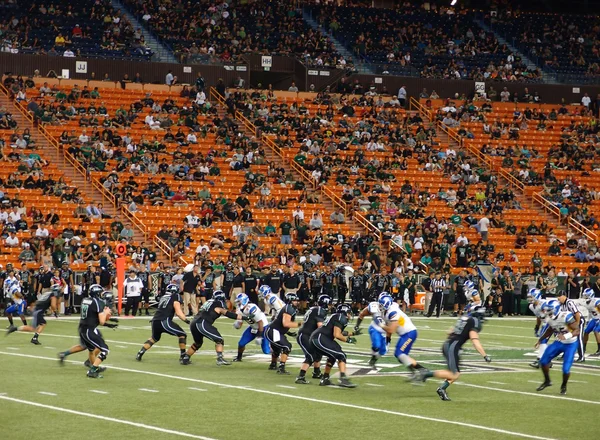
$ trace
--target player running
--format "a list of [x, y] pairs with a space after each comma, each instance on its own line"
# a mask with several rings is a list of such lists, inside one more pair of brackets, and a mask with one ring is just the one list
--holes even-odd
[[587, 310], [590, 319], [586, 326], [584, 331], [583, 342], [584, 345], [583, 350], [585, 354], [590, 333], [594, 333], [598, 347], [598, 349], [595, 353], [588, 355], [591, 357], [596, 357], [600, 356], [600, 299], [596, 299], [595, 296], [594, 290], [590, 288], [586, 288], [582, 293], [581, 304], [583, 310]]
[[12, 328], [14, 328], [13, 318], [13, 314], [17, 314], [20, 318], [23, 324], [23, 326], [27, 326], [27, 320], [25, 315], [25, 311], [27, 307], [27, 302], [24, 297], [22, 293], [21, 288], [18, 284], [13, 284], [9, 289], [8, 296], [12, 302], [5, 310], [5, 315], [9, 321], [9, 333]]
[[305, 359], [295, 383], [302, 384], [308, 384], [305, 375], [309, 367], [313, 364], [314, 368], [312, 379], [321, 379], [323, 376], [320, 369], [320, 363], [322, 356], [316, 354], [314, 350], [311, 346], [310, 339], [311, 335], [314, 331], [322, 326], [329, 312], [329, 308], [332, 302], [332, 298], [328, 295], [320, 295], [317, 302], [317, 306], [311, 307], [304, 316], [303, 324], [298, 333], [297, 340], [305, 356]]
[[470, 339], [474, 347], [485, 360], [487, 362], [491, 362], [491, 358], [486, 353], [480, 342], [479, 337], [483, 325], [486, 309], [478, 305], [471, 307], [467, 316], [463, 315], [456, 323], [447, 340], [443, 344], [442, 351], [447, 363], [447, 370], [442, 370], [430, 371], [426, 369], [418, 369], [412, 380], [425, 382], [428, 378], [433, 377], [444, 379], [444, 383], [437, 389], [437, 393], [441, 400], [446, 401], [450, 401], [446, 389], [460, 377], [460, 352], [463, 345]]
[[60, 285], [53, 285], [50, 290], [41, 294], [34, 307], [32, 325], [25, 325], [18, 328], [13, 326], [9, 327], [7, 335], [16, 331], [27, 332], [33, 332], [34, 334], [30, 342], [35, 345], [42, 345], [39, 341], [39, 336], [43, 331], [47, 323], [44, 317], [45, 313], [51, 306], [51, 298], [55, 295], [55, 291], [60, 289]]
[[59, 353], [59, 360], [62, 365], [66, 357], [87, 349], [89, 353], [89, 359], [91, 366], [87, 373], [88, 378], [99, 378], [104, 377], [100, 374], [105, 370], [100, 364], [108, 357], [109, 349], [100, 332], [97, 326], [105, 326], [111, 328], [115, 328], [119, 325], [108, 322], [117, 320], [111, 317], [111, 311], [104, 301], [104, 290], [101, 286], [96, 284], [91, 286], [88, 292], [89, 297], [83, 299], [81, 305], [81, 318], [79, 324], [79, 331], [80, 343], [63, 352]]
[[[244, 293], [237, 293], [235, 300], [236, 312], [242, 315], [249, 325], [244, 332], [238, 344], [238, 353], [232, 362], [241, 362], [244, 350], [247, 344], [254, 340], [261, 348], [264, 354], [270, 354], [269, 342], [264, 337], [264, 330], [268, 323], [266, 316], [256, 304], [250, 302], [248, 295]], [[234, 323], [234, 328], [239, 329], [242, 325], [243, 320], [239, 320]]]
[[[299, 299], [297, 295], [293, 293], [289, 293], [285, 295], [286, 305], [282, 308], [275, 318], [267, 327], [264, 332], [265, 338], [269, 341], [272, 354], [271, 362], [269, 366], [269, 370], [276, 370], [278, 374], [286, 375], [290, 373], [285, 368], [285, 364], [292, 348], [292, 344], [288, 340], [286, 336], [292, 328], [297, 328], [301, 325], [295, 321]], [[277, 357], [280, 365], [276, 366]]]
[[177, 337], [179, 342], [180, 356], [180, 363], [183, 365], [189, 365], [190, 361], [186, 353], [186, 347], [187, 333], [176, 323], [172, 321], [175, 314], [188, 325], [190, 321], [185, 315], [182, 308], [183, 301], [181, 296], [179, 287], [175, 284], [169, 284], [166, 289], [165, 294], [160, 297], [157, 307], [157, 311], [152, 318], [151, 323], [151, 327], [152, 331], [151, 338], [147, 340], [139, 351], [136, 356], [136, 361], [141, 361], [143, 356], [156, 342], [160, 341], [162, 334], [165, 333]]
[[570, 311], [561, 311], [561, 304], [555, 300], [545, 301], [541, 308], [548, 317], [548, 327], [536, 344], [536, 348], [540, 345], [542, 340], [550, 337], [554, 331], [557, 335], [557, 340], [548, 346], [544, 354], [540, 360], [540, 365], [544, 375], [544, 381], [536, 390], [541, 391], [552, 385], [549, 374], [550, 364], [552, 360], [562, 353], [563, 355], [563, 379], [560, 392], [561, 395], [567, 395], [567, 385], [570, 375], [570, 370], [578, 349], [578, 338], [580, 330], [574, 315]]
[[[539, 338], [540, 334], [544, 334], [547, 328], [547, 319], [546, 314], [542, 311], [542, 307], [544, 300], [540, 289], [533, 288], [528, 291], [527, 296], [530, 311], [536, 316], [536, 324], [534, 328], [535, 336]], [[549, 337], [540, 341], [537, 358], [536, 360], [528, 365], [534, 368], [539, 368], [539, 362], [547, 347]]]
[[377, 301], [372, 302], [364, 309], [359, 316], [364, 316], [368, 314], [372, 315], [372, 320], [368, 330], [371, 341], [372, 352], [372, 356], [369, 362], [370, 367], [374, 367], [378, 359], [386, 354], [388, 345], [391, 341], [391, 335], [386, 326], [386, 322], [382, 315], [394, 304], [393, 297], [386, 292], [382, 292], [379, 296]]
[[223, 358], [223, 351], [224, 341], [219, 331], [214, 327], [214, 323], [219, 317], [223, 315], [230, 319], [239, 320], [244, 319], [241, 315], [227, 310], [225, 292], [218, 290], [213, 293], [213, 297], [203, 304], [190, 326], [194, 342], [187, 350], [187, 359], [191, 358], [202, 346], [205, 337], [214, 342], [217, 355], [217, 360], [216, 362], [218, 366], [226, 366], [231, 364], [227, 361]]
[[355, 388], [357, 385], [351, 382], [346, 376], [346, 355], [336, 340], [352, 344], [356, 343], [356, 339], [352, 337], [352, 332], [346, 332], [345, 327], [347, 326], [352, 315], [352, 310], [350, 306], [346, 304], [341, 304], [336, 307], [336, 312], [327, 318], [323, 325], [313, 332], [311, 336], [311, 350], [314, 350], [315, 354], [327, 357], [327, 361], [324, 373], [319, 385], [324, 386], [331, 385], [330, 374], [332, 368], [337, 361], [340, 374], [339, 386], [346, 388]]

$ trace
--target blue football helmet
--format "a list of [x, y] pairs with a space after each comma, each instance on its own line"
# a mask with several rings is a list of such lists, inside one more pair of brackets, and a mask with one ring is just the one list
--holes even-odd
[[527, 295], [527, 299], [529, 303], [532, 303], [536, 301], [540, 301], [542, 298], [542, 294], [540, 289], [535, 288], [531, 288], [528, 292]]
[[393, 298], [389, 295], [380, 296], [378, 301], [384, 310], [388, 310], [391, 306], [393, 303]]
[[238, 293], [236, 296], [235, 300], [235, 304], [240, 308], [242, 308], [246, 306], [249, 302], [249, 297], [244, 293]]
[[548, 300], [543, 303], [541, 307], [541, 311], [545, 313], [549, 316], [557, 316], [560, 311], [561, 304], [556, 300]]
[[261, 285], [258, 290], [258, 294], [259, 298], [264, 299], [268, 294], [272, 293], [270, 286], [266, 285]]
[[591, 288], [586, 288], [582, 293], [583, 298], [589, 303], [591, 301], [595, 298], [595, 293], [593, 289]]

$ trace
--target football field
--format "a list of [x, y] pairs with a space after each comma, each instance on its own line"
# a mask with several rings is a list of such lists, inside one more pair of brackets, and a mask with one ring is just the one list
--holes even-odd
[[[252, 342], [247, 348], [244, 362], [220, 367], [215, 364], [214, 344], [207, 341], [188, 366], [180, 365], [176, 338], [165, 335], [138, 363], [134, 356], [151, 333], [148, 318], [122, 319], [118, 329], [101, 331], [111, 350], [105, 365], [107, 369], [102, 379], [88, 379], [83, 364], [88, 354], [80, 353], [70, 356], [62, 368], [55, 355], [78, 342], [76, 318], [48, 318], [48, 325], [40, 337], [41, 347], [30, 344], [31, 334], [18, 332], [0, 339], [0, 439], [22, 440], [55, 439], [167, 439], [184, 438], [228, 440], [239, 439], [312, 439], [323, 436], [350, 439], [406, 437], [412, 440], [439, 438], [446, 440], [473, 437], [488, 439], [528, 438], [533, 439], [564, 439], [587, 438], [600, 427], [600, 362], [592, 359], [573, 367], [567, 396], [559, 395], [562, 374], [560, 361], [555, 363], [551, 375], [554, 385], [538, 394], [535, 389], [542, 381], [542, 373], [528, 366], [534, 358], [533, 318], [488, 320], [483, 327], [480, 340], [493, 361], [487, 365], [468, 342], [462, 357], [463, 374], [458, 383], [448, 389], [452, 402], [442, 402], [435, 393], [440, 380], [432, 379], [420, 386], [408, 383], [406, 371], [393, 356], [395, 336], [387, 356], [380, 360], [377, 369], [369, 368], [370, 347], [366, 321], [356, 345], [341, 344], [348, 354], [350, 379], [359, 385], [356, 389], [318, 386], [318, 380], [311, 380], [309, 385], [296, 385], [294, 380], [303, 359], [296, 343], [287, 367], [290, 376], [281, 376], [267, 370], [268, 360]], [[444, 368], [440, 347], [455, 319], [414, 318], [420, 335], [410, 355], [430, 369]], [[225, 340], [226, 359], [233, 359], [241, 332], [233, 328], [232, 321], [222, 318], [216, 323]], [[589, 341], [588, 354], [596, 351], [596, 341]], [[4, 328], [9, 324], [2, 318], [0, 325]], [[189, 333], [189, 327], [176, 320]]]

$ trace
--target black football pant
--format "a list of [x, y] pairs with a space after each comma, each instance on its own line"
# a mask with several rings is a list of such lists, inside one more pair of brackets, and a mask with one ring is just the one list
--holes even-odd
[[434, 312], [434, 311], [437, 307], [436, 317], [440, 317], [441, 311], [443, 304], [443, 292], [434, 292], [431, 299], [427, 316], [432, 316]]
[[140, 296], [136, 296], [134, 297], [127, 297], [127, 299], [125, 307], [125, 316], [130, 315], [130, 311], [132, 311], [132, 316], [136, 316], [139, 306], [141, 298]]

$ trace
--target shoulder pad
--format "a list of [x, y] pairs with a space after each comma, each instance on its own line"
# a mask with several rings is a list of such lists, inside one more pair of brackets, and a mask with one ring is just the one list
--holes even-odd
[[252, 305], [249, 309], [248, 313], [252, 314], [256, 313], [257, 309], [258, 309], [256, 305]]
[[391, 310], [388, 314], [388, 318], [390, 319], [394, 319], [399, 316], [399, 314], [397, 310]]
[[568, 313], [565, 317], [564, 319], [566, 324], [570, 324], [576, 321], [575, 317], [572, 313]]

